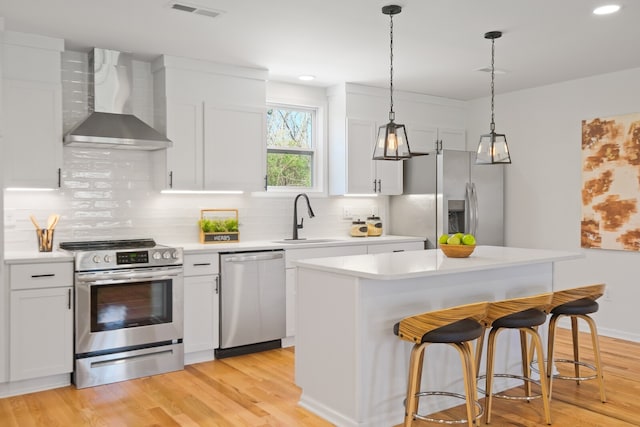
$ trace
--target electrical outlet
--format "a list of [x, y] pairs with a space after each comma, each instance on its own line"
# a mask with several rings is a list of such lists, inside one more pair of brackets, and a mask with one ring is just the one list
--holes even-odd
[[348, 220], [352, 219], [353, 216], [351, 208], [347, 207], [344, 207], [343, 210], [343, 219], [348, 219]]
[[5, 209], [4, 218], [4, 226], [8, 228], [14, 228], [16, 225], [15, 217], [13, 212], [6, 210]]

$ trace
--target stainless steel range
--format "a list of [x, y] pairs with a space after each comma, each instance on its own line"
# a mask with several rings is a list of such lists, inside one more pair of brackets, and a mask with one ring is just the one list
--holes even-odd
[[61, 249], [73, 252], [75, 256], [75, 352], [74, 384], [79, 388], [92, 386], [182, 369], [184, 365], [183, 334], [183, 249], [158, 245], [151, 239], [107, 241], [65, 242], [60, 244]]

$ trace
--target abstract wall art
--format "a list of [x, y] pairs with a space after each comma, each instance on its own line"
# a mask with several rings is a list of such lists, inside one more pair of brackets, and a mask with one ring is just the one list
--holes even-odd
[[582, 121], [582, 190], [581, 247], [619, 250], [640, 251], [640, 112], [604, 118], [597, 118]]

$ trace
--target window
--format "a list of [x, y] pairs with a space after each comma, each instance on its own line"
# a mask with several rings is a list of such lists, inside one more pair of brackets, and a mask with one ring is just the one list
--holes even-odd
[[316, 137], [316, 110], [307, 108], [289, 106], [271, 105], [267, 111], [267, 187], [273, 189], [284, 189], [291, 188], [296, 189], [305, 188], [310, 189], [316, 186], [316, 177], [317, 150]]

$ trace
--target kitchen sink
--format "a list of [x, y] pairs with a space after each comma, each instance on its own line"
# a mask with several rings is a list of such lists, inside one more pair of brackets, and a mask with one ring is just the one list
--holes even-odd
[[338, 242], [342, 240], [337, 239], [299, 239], [295, 240], [291, 239], [283, 239], [285, 240], [281, 240], [273, 241], [273, 243], [286, 244], [301, 244], [305, 243], [310, 244], [315, 243], [319, 243]]

